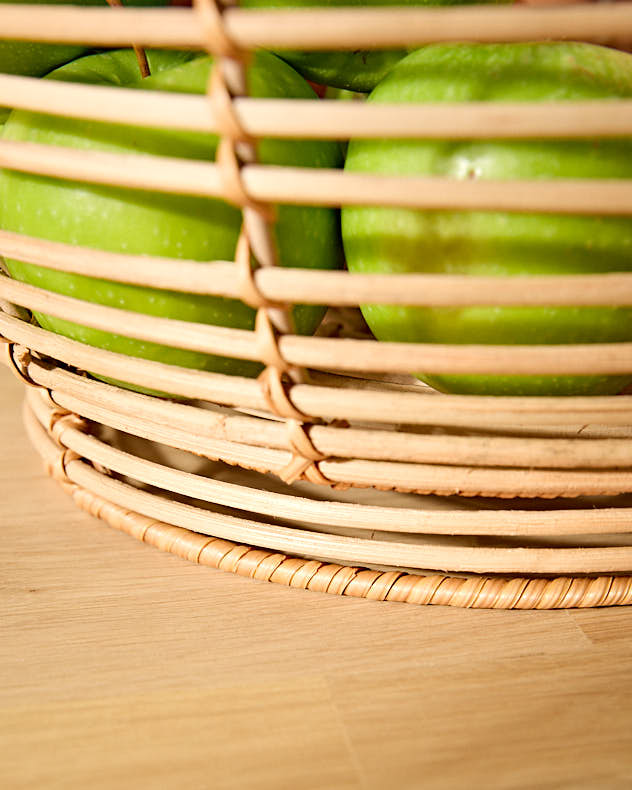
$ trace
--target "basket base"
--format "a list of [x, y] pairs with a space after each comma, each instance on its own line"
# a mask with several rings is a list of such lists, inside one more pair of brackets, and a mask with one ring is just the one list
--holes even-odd
[[[161, 550], [197, 563], [259, 580], [320, 592], [384, 601], [453, 606], [467, 608], [518, 609], [552, 609], [600, 607], [632, 604], [632, 576], [563, 576], [551, 579], [520, 576], [510, 578], [487, 575], [462, 577], [444, 574], [425, 575], [395, 571], [385, 571], [327, 563], [312, 559], [291, 556], [204, 535], [132, 512], [97, 495], [83, 487], [58, 477], [49, 463], [45, 463], [47, 470], [73, 499], [77, 506], [104, 521], [109, 525]], [[40, 445], [33, 443], [37, 451], [46, 459]]]

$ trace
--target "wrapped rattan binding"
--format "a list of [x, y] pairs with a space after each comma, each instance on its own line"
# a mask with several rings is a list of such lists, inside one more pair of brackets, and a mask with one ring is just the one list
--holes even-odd
[[[632, 4], [574, 8], [320, 9], [312, 11], [248, 11], [200, 0], [193, 10], [76, 9], [0, 7], [1, 33], [12, 38], [203, 48], [217, 57], [207, 96], [161, 95], [0, 75], [0, 103], [83, 118], [220, 133], [217, 163], [91, 152], [0, 141], [0, 166], [58, 177], [230, 200], [242, 208], [243, 223], [234, 261], [194, 262], [105, 253], [0, 232], [0, 254], [51, 268], [152, 286], [241, 299], [258, 311], [254, 332], [167, 320], [93, 305], [0, 278], [0, 334], [4, 360], [30, 388], [27, 425], [48, 467], [80, 505], [142, 539], [196, 561], [293, 586], [381, 599], [498, 608], [545, 608], [631, 603], [631, 557], [632, 507], [613, 498], [632, 489], [632, 398], [475, 398], [433, 394], [406, 375], [411, 369], [437, 373], [632, 373], [632, 343], [555, 347], [473, 347], [377, 343], [341, 321], [314, 338], [293, 335], [289, 304], [308, 303], [344, 307], [372, 301], [412, 305], [540, 304], [581, 305], [632, 305], [632, 274], [532, 278], [531, 290], [511, 279], [410, 275], [395, 278], [279, 269], [271, 232], [274, 202], [363, 205], [367, 194], [378, 194], [384, 206], [632, 215], [632, 183], [627, 181], [452, 182], [439, 179], [397, 178], [259, 165], [253, 143], [261, 136], [299, 137], [400, 136], [403, 128], [422, 137], [546, 137], [619, 136], [632, 133], [632, 102], [584, 102], [543, 105], [386, 107], [328, 102], [254, 100], [245, 95], [244, 65], [253, 46], [359, 47], [451, 40], [527, 40], [556, 37], [601, 41], [632, 33]], [[205, 373], [93, 349], [31, 325], [27, 310], [40, 311], [102, 330], [123, 324], [129, 337], [262, 362], [266, 369], [258, 380]], [[317, 483], [321, 491], [352, 488], [354, 501], [328, 501], [315, 492], [274, 494], [194, 476], [125, 452], [99, 435], [112, 429], [132, 438], [294, 481]], [[579, 498], [565, 507], [424, 510], [424, 505], [378, 507], [361, 504], [362, 488], [462, 496]], [[82, 377], [82, 370], [184, 398], [180, 403], [140, 395]], [[180, 501], [183, 496], [250, 513], [252, 518], [214, 513]], [[162, 490], [161, 497], [127, 484], [119, 474]], [[479, 575], [411, 574], [410, 567]], [[597, 509], [585, 496], [609, 497]], [[292, 552], [320, 559], [287, 558]], [[356, 562], [376, 567], [359, 571]], [[276, 525], [280, 513], [290, 524]]]

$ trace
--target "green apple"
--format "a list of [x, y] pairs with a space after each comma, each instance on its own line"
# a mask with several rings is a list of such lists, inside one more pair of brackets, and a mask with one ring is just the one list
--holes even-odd
[[[342, 210], [343, 241], [350, 271], [376, 273], [420, 272], [496, 276], [632, 271], [632, 218], [465, 211], [428, 211], [361, 207]], [[373, 92], [368, 101], [383, 102], [551, 101], [632, 97], [632, 55], [606, 48], [582, 43], [543, 43], [537, 44], [435, 45], [422, 48], [402, 61]], [[603, 140], [351, 141], [346, 164], [348, 171], [472, 179], [632, 178], [632, 141], [628, 138]], [[435, 308], [365, 305], [362, 313], [379, 340], [458, 344], [555, 344], [632, 341], [632, 309], [612, 307], [495, 307]], [[465, 375], [419, 376], [440, 390], [461, 393], [523, 395], [611, 394], [620, 391], [632, 378], [623, 376], [491, 376]]]
[[[309, 52], [297, 50], [285, 50], [276, 52], [305, 77], [319, 84], [342, 88], [360, 92], [370, 92], [377, 84], [411, 49], [391, 50], [360, 50]], [[247, 7], [265, 8], [272, 7], [303, 7], [340, 6], [439, 6], [466, 5], [484, 3], [507, 3], [513, 0], [241, 0], [240, 5]]]
[[[5, 170], [0, 175], [0, 225], [4, 229], [42, 238], [110, 251], [198, 260], [233, 259], [241, 221], [241, 210], [219, 200], [94, 185]], [[52, 291], [119, 308], [188, 321], [249, 329], [254, 326], [254, 311], [240, 301], [153, 289], [55, 271], [8, 259], [10, 276]], [[51, 144], [87, 150], [160, 155], [210, 161], [216, 156], [217, 137], [209, 134], [137, 128], [14, 111], [5, 125], [3, 139]], [[141, 80], [134, 53], [129, 49], [87, 56], [57, 70], [44, 79], [122, 86], [148, 90], [204, 93], [211, 68], [211, 58], [187, 53], [150, 51], [148, 55], [152, 76]], [[338, 212], [322, 207], [279, 206], [275, 232], [282, 266], [331, 269], [341, 264], [341, 248]], [[37, 319], [43, 327], [91, 345], [130, 355], [198, 369], [253, 376], [261, 369], [257, 363], [215, 356], [143, 342], [118, 334], [106, 333], [38, 313]], [[249, 90], [256, 97], [317, 99], [305, 81], [285, 63], [270, 53], [258, 52], [248, 72]], [[325, 141], [289, 141], [266, 139], [257, 144], [261, 162], [304, 167], [338, 167], [342, 163], [339, 144]], [[297, 332], [313, 332], [324, 311], [318, 306], [295, 307], [294, 315]]]
[[[37, 77], [42, 76], [57, 67], [78, 57], [90, 49], [84, 46], [49, 44], [35, 42], [3, 40], [0, 43], [0, 72], [10, 74]], [[125, 0], [124, 5], [139, 6], [148, 6], [165, 5], [168, 0]], [[0, 0], [0, 2], [7, 2], [25, 4], [51, 5], [58, 4], [59, 0]], [[93, 6], [106, 5], [106, 0], [73, 0], [73, 5]], [[0, 108], [0, 119], [5, 119], [10, 110], [6, 108]]]

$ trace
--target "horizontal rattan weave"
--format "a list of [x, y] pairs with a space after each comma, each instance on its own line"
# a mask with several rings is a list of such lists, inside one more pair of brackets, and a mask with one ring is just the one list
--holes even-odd
[[[107, 122], [216, 133], [222, 141], [216, 162], [86, 151], [0, 140], [0, 166], [59, 178], [228, 200], [242, 209], [243, 225], [234, 260], [199, 262], [101, 252], [0, 231], [0, 254], [53, 269], [159, 288], [242, 299], [258, 311], [251, 331], [170, 320], [88, 303], [0, 277], [0, 352], [29, 388], [26, 423], [37, 450], [77, 504], [138, 538], [195, 561], [281, 584], [376, 599], [495, 608], [548, 608], [632, 604], [632, 396], [542, 398], [449, 396], [432, 392], [409, 374], [420, 370], [437, 374], [632, 374], [632, 343], [549, 346], [496, 346], [378, 343], [369, 336], [355, 308], [362, 303], [443, 306], [490, 305], [632, 306], [632, 273], [505, 278], [422, 275], [385, 276], [284, 269], [277, 266], [270, 205], [280, 202], [322, 206], [372, 205], [414, 208], [632, 216], [632, 180], [453, 181], [449, 179], [378, 176], [260, 164], [253, 141], [263, 136], [298, 138], [573, 139], [632, 136], [632, 103], [628, 100], [533, 104], [380, 105], [252, 99], [244, 94], [246, 53], [257, 46], [321, 49], [391, 47], [441, 41], [524, 41], [558, 38], [620, 43], [632, 38], [632, 3], [569, 7], [245, 10], [207, 0], [196, 1], [193, 9], [99, 9], [0, 5], [0, 34], [6, 38], [108, 45], [146, 45], [209, 50], [217, 59], [207, 96], [153, 93], [0, 75], [0, 105]], [[127, 336], [178, 348], [257, 361], [265, 368], [258, 380], [199, 371], [100, 350], [45, 331], [30, 321], [32, 310], [104, 330], [124, 325]], [[314, 338], [293, 334], [289, 310], [297, 302], [333, 307]], [[176, 396], [176, 400], [140, 394], [92, 379], [85, 372]]]
[[632, 3], [625, 2], [607, 8], [584, 6], [555, 8], [509, 7], [396, 9], [392, 8], [272, 9], [263, 10], [231, 8], [228, 2], [222, 16], [222, 28], [209, 26], [203, 3], [197, 3], [198, 12], [184, 9], [116, 9], [45, 7], [32, 14], [21, 5], [4, 4], [0, 10], [0, 28], [7, 39], [91, 44], [105, 46], [125, 46], [131, 43], [154, 47], [208, 49], [220, 53], [226, 42], [232, 43], [237, 51], [256, 48], [345, 49], [373, 49], [446, 41], [527, 41], [544, 39], [600, 41], [631, 36], [632, 30]]

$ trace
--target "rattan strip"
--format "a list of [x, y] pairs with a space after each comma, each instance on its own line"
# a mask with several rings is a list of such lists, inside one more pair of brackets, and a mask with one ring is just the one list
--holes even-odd
[[[254, 284], [264, 300], [274, 302], [327, 304], [333, 306], [355, 306], [366, 303], [442, 306], [497, 305], [571, 305], [591, 306], [632, 305], [632, 273], [549, 275], [522, 277], [492, 277], [427, 274], [369, 275], [338, 271], [292, 269], [269, 267], [253, 271]], [[207, 262], [115, 253], [40, 239], [0, 230], [0, 255], [56, 270], [153, 287], [239, 299], [240, 293], [237, 268], [234, 263], [226, 261]]]
[[[526, 497], [576, 497], [586, 495], [618, 495], [632, 490], [632, 473], [631, 469], [601, 470], [566, 470], [499, 467], [477, 467], [460, 465], [453, 459], [448, 464], [432, 463], [428, 464], [385, 461], [339, 460], [320, 460], [318, 467], [331, 483], [341, 487], [358, 486], [427, 494], [499, 497], [503, 498]], [[139, 417], [125, 419], [107, 408], [90, 406], [79, 399], [59, 394], [56, 399], [67, 408], [77, 411], [88, 418], [152, 441], [157, 441], [214, 460], [219, 460], [263, 473], [273, 473], [284, 479], [283, 471], [291, 459], [291, 453], [226, 441], [205, 439], [190, 433], [146, 422]]]
[[383, 8], [264, 10], [251, 11], [229, 8], [225, 16], [226, 29], [236, 43], [243, 48], [255, 47], [318, 49], [376, 49], [401, 45], [437, 43], [453, 41], [510, 42], [546, 39], [597, 41], [627, 38], [632, 32], [632, 6], [629, 2], [603, 8], [582, 6], [555, 8], [519, 7], [413, 8]]
[[[374, 387], [366, 389], [367, 382], [358, 381], [350, 388], [301, 384], [292, 387], [291, 400], [300, 411], [328, 419], [349, 419], [388, 424], [396, 419], [398, 423], [496, 428], [503, 421], [518, 426], [574, 426], [594, 423], [600, 425], [629, 426], [632, 422], [632, 396], [601, 397], [537, 398], [464, 396], [432, 394], [425, 390], [401, 391], [387, 387], [382, 391]], [[142, 359], [131, 360], [123, 355], [97, 349], [46, 331], [0, 311], [0, 335], [15, 343], [83, 370], [90, 370], [100, 375], [156, 390], [177, 392], [181, 397], [203, 400], [232, 407], [265, 410], [266, 403], [257, 380], [186, 369]]]
[[[429, 274], [368, 275], [351, 273], [347, 271], [324, 271], [279, 269], [255, 272], [257, 286], [264, 297], [272, 301], [324, 304], [332, 306], [355, 306], [368, 303], [437, 306], [502, 305], [540, 305], [604, 306], [632, 304], [632, 273], [620, 273], [576, 275], [556, 275], [520, 277], [494, 277]], [[0, 251], [4, 245], [0, 236]]]
[[107, 332], [113, 327], [125, 327], [125, 335], [137, 339], [210, 354], [217, 354], [259, 361], [261, 357], [253, 332], [206, 324], [201, 324], [157, 317], [104, 306], [59, 294], [12, 280], [6, 277], [0, 277], [0, 296], [14, 303], [30, 309]]
[[[72, 397], [84, 405], [106, 407], [124, 418], [138, 418], [160, 425], [166, 425], [199, 437], [215, 438], [278, 449], [289, 448], [287, 430], [264, 414], [249, 416], [217, 406], [186, 405], [158, 399], [108, 385], [41, 362], [31, 358], [26, 374], [44, 388], [57, 390], [62, 397]], [[575, 424], [571, 426], [535, 427], [514, 426], [507, 430], [509, 437], [515, 436], [530, 439], [539, 436], [555, 439], [575, 439], [579, 436], [594, 439], [615, 438], [632, 439], [632, 426], [596, 426]], [[344, 436], [334, 426], [318, 425], [311, 432], [315, 445], [328, 454], [344, 457], [346, 449], [338, 444], [328, 444], [332, 435]], [[389, 440], [390, 433], [381, 431], [380, 438]], [[352, 437], [356, 429], [348, 426], [346, 430]], [[448, 441], [451, 434], [441, 437]]]
[[[632, 531], [632, 508], [616, 507], [547, 511], [492, 510], [466, 511], [457, 509], [436, 511], [419, 508], [385, 507], [313, 500], [303, 496], [281, 494], [170, 470], [164, 471], [155, 464], [111, 447], [93, 437], [87, 437], [71, 425], [58, 434], [58, 440], [81, 456], [119, 473], [131, 476], [147, 484], [164, 487], [168, 475], [170, 490], [199, 499], [240, 510], [276, 517], [282, 512], [284, 519], [351, 529], [417, 534], [531, 536], [551, 536], [593, 534], [622, 534]], [[41, 390], [46, 397], [45, 406], [36, 398], [29, 398], [30, 405], [42, 424], [49, 422], [51, 405], [89, 419], [94, 422], [121, 429], [119, 425], [98, 419], [90, 410], [76, 410], [72, 399], [66, 399], [60, 392]], [[140, 436], [169, 446], [176, 446], [154, 433], [140, 430]], [[139, 437], [139, 429], [137, 425], [127, 432]]]
[[335, 386], [328, 380], [329, 386], [318, 386], [319, 378], [314, 385], [297, 385], [291, 389], [291, 399], [301, 411], [328, 419], [354, 420], [389, 424], [390, 419], [397, 419], [397, 424], [430, 425], [515, 431], [520, 427], [531, 430], [551, 427], [586, 425], [630, 426], [632, 422], [632, 397], [628, 395], [583, 397], [501, 397], [445, 395], [421, 389], [414, 391], [372, 386], [360, 379], [345, 387]]
[[[92, 379], [55, 367], [52, 360], [42, 361], [32, 357], [28, 351], [21, 346], [8, 342], [4, 356], [0, 359], [28, 384], [35, 382], [49, 389], [59, 388], [61, 397], [74, 399], [72, 409], [106, 405], [124, 418], [131, 415], [148, 414], [148, 421], [161, 425], [167, 422], [181, 428], [184, 432], [191, 431], [197, 436], [206, 434], [210, 436], [217, 429], [225, 439], [224, 427], [219, 428], [215, 422], [207, 423], [210, 411], [224, 408], [209, 403], [200, 411], [198, 407], [188, 407], [163, 399], [148, 398], [135, 406], [125, 399], [136, 395], [126, 390], [110, 387]], [[480, 423], [476, 429], [486, 431], [493, 427], [493, 435], [505, 431], [509, 436], [520, 437], [545, 436], [549, 438], [576, 438], [579, 434], [586, 438], [602, 439], [616, 438], [631, 439], [632, 430], [624, 414], [604, 412], [600, 416], [614, 424], [596, 425], [586, 424], [578, 428], [578, 424], [550, 426], [494, 423], [490, 427], [486, 421], [474, 416], [466, 427], [471, 431], [473, 423]], [[246, 413], [263, 418], [265, 422], [258, 426], [265, 433], [269, 428], [272, 415], [257, 410], [245, 409]], [[15, 361], [16, 349], [22, 349], [26, 357], [18, 366]], [[309, 392], [313, 389], [327, 394], [336, 395], [336, 389], [308, 388], [304, 391]], [[181, 411], [169, 411], [183, 409], [195, 414], [194, 424]], [[440, 414], [438, 423], [451, 424], [446, 414]], [[105, 395], [99, 393], [99, 387], [105, 387]], [[221, 415], [220, 420], [225, 426], [225, 417]], [[576, 417], [587, 416], [579, 411]], [[233, 436], [233, 440], [240, 441], [239, 437]], [[351, 395], [363, 395], [361, 391]], [[425, 425], [430, 421], [422, 420]]]
[[314, 204], [335, 207], [377, 205], [384, 207], [396, 207], [441, 210], [469, 210], [591, 215], [628, 216], [632, 211], [632, 188], [630, 180], [618, 179], [606, 180], [594, 179], [518, 180], [479, 180], [457, 181], [451, 178], [406, 176], [400, 177], [334, 170], [264, 166], [250, 167], [244, 169], [243, 179], [248, 192], [255, 199], [278, 203]]
[[[632, 374], [632, 346], [631, 342], [532, 346], [518, 345], [465, 345], [394, 343], [363, 340], [285, 335], [272, 340], [277, 345], [270, 350], [270, 338], [259, 326], [253, 331], [228, 328], [164, 318], [98, 305], [0, 277], [0, 296], [19, 305], [106, 332], [114, 326], [124, 326], [126, 336], [189, 350], [269, 363], [279, 354], [284, 362], [292, 366], [369, 373], [411, 373], [417, 371], [439, 374], [550, 374], [554, 375], [613, 374]], [[127, 364], [131, 369], [136, 364], [131, 359]], [[119, 379], [128, 380], [125, 373], [121, 373]]]
[[632, 343], [626, 342], [618, 343], [528, 346], [524, 345], [467, 345], [391, 343], [366, 340], [288, 336], [280, 340], [279, 347], [288, 363], [323, 370], [334, 370], [367, 373], [398, 373], [409, 374], [415, 371], [438, 374], [545, 375], [625, 374], [632, 371]]
[[467, 579], [442, 575], [423, 576], [415, 574], [372, 571], [356, 567], [326, 565], [321, 562], [269, 552], [223, 540], [203, 537], [196, 533], [133, 513], [107, 501], [76, 485], [65, 487], [77, 506], [94, 516], [100, 518], [112, 527], [161, 550], [200, 564], [269, 582], [321, 592], [384, 601], [455, 606], [471, 608], [520, 609], [559, 609], [630, 605], [632, 601], [632, 576], [558, 578], [549, 580], [520, 578], [508, 580], [487, 576]]
[[[242, 130], [251, 137], [305, 138], [312, 139], [348, 139], [361, 134], [362, 138], [470, 139], [487, 138], [543, 138], [564, 139], [632, 135], [632, 101], [623, 99], [551, 103], [510, 103], [470, 102], [463, 104], [389, 105], [348, 103], [325, 100], [317, 102], [306, 100], [260, 99], [238, 97], [233, 100], [233, 110]], [[37, 78], [0, 74], [0, 104], [12, 108], [104, 122], [135, 125], [146, 127], [218, 133], [219, 127], [214, 109], [204, 97], [184, 94], [164, 94], [127, 89], [49, 81], [43, 82]]]
[[[584, 495], [617, 495], [632, 490], [632, 471], [624, 470], [571, 471], [498, 468], [480, 468], [454, 465], [397, 463], [356, 460], [321, 460], [318, 467], [331, 483], [429, 494], [475, 496], [481, 495], [505, 498], [524, 497], [576, 497]], [[249, 447], [232, 442], [203, 440], [184, 432], [179, 436], [173, 431], [168, 431], [168, 439], [164, 428], [149, 424], [142, 425], [141, 420], [121, 422], [119, 415], [102, 408], [86, 407], [74, 400], [70, 405], [81, 409], [97, 420], [105, 420], [113, 427], [139, 434], [150, 439], [170, 443], [185, 450], [262, 472], [272, 472], [282, 477], [288, 461], [288, 453], [264, 448]]]
[[[0, 255], [60, 271], [68, 272], [107, 279], [117, 282], [143, 284], [149, 287], [168, 289], [190, 293], [199, 293], [236, 298], [238, 293], [235, 263], [230, 261], [203, 262], [190, 260], [107, 252], [101, 250], [35, 238], [0, 230]], [[255, 276], [259, 278], [264, 272], [257, 272]]]
[[[421, 463], [454, 464], [540, 468], [610, 468], [630, 465], [630, 439], [569, 439], [491, 436], [425, 435], [362, 430], [348, 427], [342, 429], [317, 424], [310, 429], [310, 439], [321, 454], [343, 458], [358, 457], [380, 460], [390, 459]], [[58, 399], [66, 408], [130, 433], [138, 429], [159, 431], [163, 442], [212, 457], [234, 445], [206, 444], [206, 439], [274, 450], [292, 450], [285, 423], [260, 418], [215, 411], [168, 402], [121, 390], [61, 371], [51, 371], [34, 361], [29, 367], [29, 374], [37, 383], [56, 391]], [[228, 462], [257, 465], [257, 458], [245, 456], [240, 459], [227, 457]], [[281, 458], [266, 452], [267, 459]]]
[[[611, 469], [632, 466], [632, 444], [628, 438], [584, 439], [446, 435], [422, 434], [318, 425], [309, 429], [309, 439], [321, 455], [379, 461], [387, 460], [455, 466], [498, 467], [540, 469]], [[181, 407], [179, 412], [169, 411], [169, 402], [162, 410], [162, 419], [147, 416], [155, 399], [123, 401], [121, 410], [107, 395], [96, 404], [62, 390], [55, 390], [57, 402], [70, 410], [129, 433], [144, 431], [146, 437], [157, 441], [156, 432], [160, 433], [164, 443], [230, 462], [257, 468], [263, 464], [255, 455], [238, 456], [235, 445], [292, 452], [287, 424], [253, 416], [218, 414], [194, 407]], [[266, 452], [265, 456], [273, 466], [275, 459], [284, 457]], [[51, 380], [33, 373], [38, 382]], [[155, 431], [151, 438], [146, 433], [149, 429]]]
[[[545, 579], [514, 578], [510, 580], [486, 576], [468, 579], [457, 579], [445, 575], [421, 576], [401, 571], [370, 571], [355, 567], [338, 566], [331, 575], [332, 566], [320, 561], [288, 557], [215, 538], [210, 539], [190, 530], [130, 511], [71, 481], [65, 476], [66, 466], [59, 463], [60, 448], [51, 441], [28, 412], [24, 417], [31, 438], [44, 461], [47, 471], [59, 480], [67, 492], [72, 494], [78, 505], [116, 527], [165, 551], [170, 551], [184, 558], [256, 578], [262, 578], [249, 560], [240, 569], [239, 560], [252, 550], [259, 563], [271, 557], [278, 561], [279, 572], [264, 576], [267, 580], [312, 589], [384, 600], [447, 604], [483, 608], [562, 608], [574, 606], [599, 606], [632, 603], [632, 576], [618, 576]], [[308, 584], [321, 570], [327, 572], [328, 583], [321, 577], [316, 583]], [[220, 556], [207, 549], [217, 543], [224, 550]], [[333, 578], [340, 573], [348, 584], [335, 583]], [[236, 562], [223, 563], [230, 554]], [[72, 458], [68, 463], [81, 463]]]
[[[372, 49], [446, 41], [527, 41], [544, 39], [600, 41], [632, 35], [632, 4], [625, 2], [617, 5], [537, 8], [532, 7], [399, 8], [272, 9], [261, 10], [228, 8], [224, 15], [225, 29], [231, 40], [241, 49], [271, 48], [310, 49]], [[0, 7], [0, 28], [3, 38], [9, 39], [63, 43], [90, 43], [96, 46], [128, 46], [134, 43], [152, 47], [205, 49], [207, 43], [205, 32], [196, 13], [185, 9], [104, 9], [94, 8], [38, 7], [35, 15], [28, 6], [7, 4]]]
[[176, 393], [182, 397], [205, 400], [231, 406], [261, 409], [265, 408], [266, 404], [256, 380], [186, 369], [148, 360], [128, 358], [124, 355], [95, 348], [43, 330], [0, 312], [0, 335], [46, 356], [61, 360], [66, 364], [113, 379], [127, 381], [141, 387], [167, 392]]
[[[113, 479], [81, 460], [73, 450], [54, 444], [30, 410], [27, 426], [35, 442], [49, 444], [56, 454], [53, 468], [55, 473], [104, 497], [147, 516], [222, 538], [248, 542], [252, 540], [270, 549], [284, 551], [288, 549], [303, 555], [311, 554], [328, 560], [360, 562], [402, 567], [433, 568], [472, 572], [583, 573], [626, 570], [632, 560], [632, 548], [628, 546], [602, 546], [598, 548], [501, 548], [469, 547], [451, 543], [422, 545], [356, 538], [291, 529], [216, 513], [178, 502], [170, 501]], [[65, 424], [61, 418], [53, 423], [53, 434], [57, 436]]]
[[[513, 398], [442, 395], [420, 387], [415, 391], [384, 388], [357, 390], [340, 387], [339, 377], [331, 377], [332, 384], [328, 387], [301, 385], [292, 389], [293, 396], [314, 392], [319, 395], [338, 397], [350, 411], [356, 406], [363, 414], [357, 418], [377, 423], [380, 416], [386, 426], [384, 415], [368, 414], [363, 396], [391, 399], [391, 405], [406, 407], [412, 400], [423, 413], [423, 425], [444, 424], [486, 431], [490, 427], [496, 428], [492, 435], [505, 431], [509, 435], [526, 436], [573, 437], [608, 438], [614, 436], [629, 438], [632, 432], [632, 416], [629, 396], [582, 398]], [[107, 405], [123, 415], [142, 414], [161, 424], [167, 421], [198, 433], [217, 429], [216, 419], [208, 410], [221, 414], [219, 421], [225, 426], [225, 415], [235, 413], [215, 404], [206, 404], [204, 409], [149, 397], [100, 382], [58, 367], [50, 360], [44, 362], [32, 357], [27, 365], [27, 375], [49, 389], [55, 388], [95, 405]], [[542, 422], [519, 424], [518, 419], [522, 401], [531, 407], [526, 416], [536, 419], [542, 413]], [[499, 401], [492, 427], [485, 419], [496, 405], [495, 400]], [[247, 414], [268, 418], [268, 414], [258, 410], [246, 410]], [[221, 438], [242, 439], [237, 435], [222, 434]], [[451, 420], [452, 409], [456, 415], [462, 418], [461, 422]], [[410, 422], [405, 412], [402, 423]], [[182, 412], [192, 415], [189, 422]], [[549, 405], [550, 401], [555, 414], [551, 415]], [[556, 424], [545, 422], [547, 416]]]
[[608, 572], [627, 573], [632, 563], [632, 549], [629, 545], [580, 548], [530, 548], [472, 547], [449, 544], [447, 537], [442, 544], [432, 542], [427, 545], [344, 536], [277, 526], [263, 522], [232, 517], [168, 500], [161, 496], [144, 492], [106, 476], [81, 461], [66, 463], [69, 479], [105, 497], [146, 515], [200, 532], [242, 542], [252, 542], [276, 551], [289, 551], [306, 556], [314, 556], [331, 561], [339, 561], [405, 568], [434, 568], [460, 572], [525, 573], [551, 574], [564, 573], [601, 573]]
[[[258, 445], [258, 437], [251, 436], [250, 423], [243, 422], [248, 418], [239, 410], [234, 411], [217, 405], [205, 404], [203, 409], [199, 404], [187, 405], [150, 397], [118, 388], [54, 366], [50, 361], [44, 363], [32, 358], [29, 363], [27, 375], [48, 389], [56, 389], [71, 396], [76, 396], [86, 403], [98, 406], [105, 406], [124, 416], [141, 416], [145, 419], [162, 424], [166, 423], [186, 431], [191, 431], [197, 436], [205, 436]], [[575, 439], [579, 436], [593, 439], [616, 438], [632, 439], [632, 417], [626, 422], [624, 417], [618, 425], [591, 425], [584, 422], [567, 425], [527, 425], [494, 423], [496, 430], [490, 434], [484, 427], [479, 429], [484, 435], [501, 436], [503, 429], [508, 437], [534, 438], [540, 436], [551, 438]], [[246, 413], [264, 419], [256, 425], [266, 439], [261, 446], [274, 447], [279, 436], [278, 429], [265, 412], [247, 410]], [[579, 412], [575, 415], [575, 420], [596, 418], [613, 416], [597, 412], [592, 415]], [[316, 427], [317, 444], [328, 431], [320, 431], [329, 425]], [[468, 434], [476, 431], [476, 412], [471, 417], [472, 425], [468, 426]], [[425, 422], [426, 426], [432, 425], [432, 410], [429, 417]], [[426, 397], [427, 393], [421, 390], [419, 396]], [[467, 410], [467, 401], [462, 408]], [[332, 450], [331, 454], [340, 455]]]
[[[620, 179], [490, 180], [457, 180], [439, 177], [392, 176], [326, 169], [246, 164], [239, 173], [248, 200], [261, 204], [272, 203], [339, 207], [349, 205], [366, 206], [376, 202], [371, 196], [379, 195], [379, 206], [440, 210], [467, 210], [551, 213], [555, 214], [628, 216], [632, 214], [632, 180]], [[141, 154], [117, 154], [99, 151], [87, 151], [38, 143], [0, 140], [0, 166], [24, 172], [91, 183], [237, 201], [238, 195], [229, 193], [219, 164], [170, 157]]]

